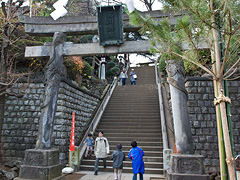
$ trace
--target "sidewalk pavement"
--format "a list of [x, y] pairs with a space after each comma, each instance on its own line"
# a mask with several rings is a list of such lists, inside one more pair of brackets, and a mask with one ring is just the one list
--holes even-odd
[[[113, 173], [105, 172], [99, 172], [97, 176], [96, 175], [95, 176], [93, 171], [80, 171], [76, 172], [73, 172], [75, 173], [66, 176], [66, 180], [114, 180], [114, 175]], [[163, 175], [153, 174], [144, 174], [144, 180], [165, 180]], [[123, 173], [122, 176], [122, 180], [132, 180], [132, 178], [133, 174], [129, 173]]]

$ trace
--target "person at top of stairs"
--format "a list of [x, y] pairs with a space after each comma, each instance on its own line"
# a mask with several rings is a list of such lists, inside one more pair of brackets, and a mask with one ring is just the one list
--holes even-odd
[[133, 68], [130, 73], [130, 81], [132, 86], [133, 84], [136, 85], [136, 76], [135, 78], [136, 74]]
[[120, 76], [122, 79], [122, 85], [125, 85], [126, 83], [126, 79], [128, 78], [127, 73], [125, 68], [123, 68], [123, 70], [120, 75]]
[[122, 153], [121, 147], [122, 149], [122, 145], [121, 144], [117, 144], [116, 147], [118, 149], [111, 154], [111, 159], [113, 159], [113, 163], [114, 175], [114, 179], [117, 180], [121, 180], [123, 165], [123, 161], [125, 161], [125, 155], [123, 151]]
[[137, 175], [139, 172], [140, 180], [143, 180], [143, 175], [145, 170], [144, 168], [144, 164], [143, 160], [144, 152], [141, 148], [137, 147], [137, 142], [133, 140], [131, 144], [132, 148], [129, 153], [128, 156], [132, 161], [133, 175], [134, 173], [133, 178], [133, 180], [137, 180]]
[[105, 169], [106, 167], [106, 158], [109, 153], [109, 144], [107, 138], [103, 137], [103, 131], [100, 131], [97, 138], [96, 138], [95, 142], [94, 153], [96, 157], [94, 169], [95, 173], [93, 174], [96, 175], [98, 174], [98, 169], [99, 159], [103, 159], [104, 167]]

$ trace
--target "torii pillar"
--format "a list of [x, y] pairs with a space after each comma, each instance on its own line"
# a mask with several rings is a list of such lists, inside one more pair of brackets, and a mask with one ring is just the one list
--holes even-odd
[[65, 179], [61, 174], [62, 166], [59, 162], [59, 150], [52, 148], [52, 138], [53, 132], [54, 120], [57, 104], [57, 100], [60, 82], [62, 74], [63, 58], [63, 47], [66, 36], [64, 33], [55, 32], [54, 34], [51, 51], [50, 52], [50, 59], [47, 64], [46, 68], [45, 77], [45, 88], [43, 102], [41, 106], [41, 115], [40, 119], [38, 135], [35, 149], [30, 149], [25, 151], [25, 156], [24, 163], [20, 169], [19, 179], [36, 179], [49, 180], [57, 178], [58, 179]]
[[170, 180], [184, 179], [191, 180], [209, 180], [209, 176], [205, 172], [204, 163], [204, 158], [202, 155], [198, 155], [194, 154], [193, 147], [190, 122], [187, 103], [188, 99], [188, 94], [186, 90], [184, 80], [185, 70], [183, 65], [183, 61], [177, 60], [169, 60], [166, 67], [168, 75], [168, 80], [170, 87], [171, 100], [173, 117], [177, 154], [171, 154], [170, 167], [167, 171], [167, 179]]

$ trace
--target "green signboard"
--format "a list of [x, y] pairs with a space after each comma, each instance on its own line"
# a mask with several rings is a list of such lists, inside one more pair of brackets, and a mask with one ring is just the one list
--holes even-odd
[[98, 19], [98, 26], [100, 42], [100, 45], [106, 46], [109, 45], [119, 45], [123, 43], [123, 35], [122, 16], [122, 6], [120, 5], [116, 5], [114, 6], [105, 6], [97, 7]]

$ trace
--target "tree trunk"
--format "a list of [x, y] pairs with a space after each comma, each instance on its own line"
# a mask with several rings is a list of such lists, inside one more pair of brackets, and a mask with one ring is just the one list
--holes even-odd
[[[1, 76], [0, 78], [0, 82], [4, 83], [7, 82], [7, 64], [6, 64], [8, 56], [8, 50], [9, 44], [8, 39], [9, 31], [9, 25], [6, 24], [4, 27], [3, 39], [1, 53], [0, 66], [1, 64], [0, 71]], [[0, 150], [2, 151], [2, 131], [4, 118], [5, 102], [5, 98], [6, 86], [2, 85], [0, 85], [0, 145], [1, 143]], [[3, 153], [0, 153], [0, 158], [2, 158]]]

